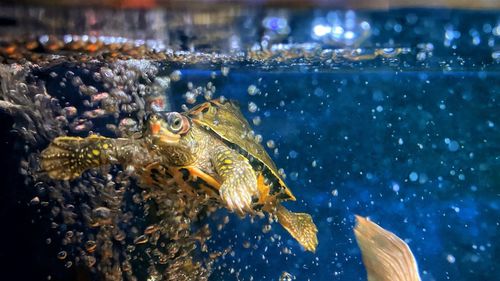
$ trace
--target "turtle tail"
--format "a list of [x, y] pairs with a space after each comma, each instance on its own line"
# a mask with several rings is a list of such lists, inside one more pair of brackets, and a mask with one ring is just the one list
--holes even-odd
[[280, 224], [308, 251], [315, 252], [316, 248], [318, 244], [317, 233], [317, 228], [312, 219], [311, 215], [304, 213], [294, 213], [288, 210], [283, 206], [279, 204], [276, 210], [276, 215]]
[[41, 152], [40, 160], [41, 168], [47, 173], [50, 178], [57, 180], [70, 180], [79, 177], [85, 170], [101, 166], [108, 163], [107, 150], [112, 147], [111, 139], [95, 136], [91, 136], [86, 138], [74, 137], [65, 137], [56, 137], [46, 149]]

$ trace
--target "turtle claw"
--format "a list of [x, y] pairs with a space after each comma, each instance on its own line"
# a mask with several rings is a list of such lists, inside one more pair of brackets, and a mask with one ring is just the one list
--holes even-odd
[[105, 159], [104, 154], [108, 154], [107, 150], [113, 145], [111, 140], [93, 135], [87, 138], [73, 137], [58, 137], [54, 139], [46, 149], [41, 152], [40, 157], [41, 168], [46, 172], [51, 179], [60, 180], [71, 180], [77, 178], [86, 170], [101, 166], [110, 160]]
[[70, 180], [79, 177], [80, 175], [85, 169], [88, 163], [87, 162], [86, 154], [81, 152], [80, 147], [84, 139], [76, 137], [58, 137], [44, 150], [42, 151], [40, 156], [41, 160], [41, 168], [47, 173], [50, 178], [58, 180]]
[[221, 199], [225, 202], [226, 206], [230, 211], [239, 213], [240, 215], [242, 212], [242, 202], [239, 201], [239, 198], [235, 198], [233, 191], [231, 188], [223, 188], [226, 186], [222, 186], [220, 192]]
[[231, 185], [231, 180], [223, 183], [220, 189], [220, 194], [221, 198], [225, 203], [227, 207], [230, 211], [235, 212], [242, 216], [247, 213], [252, 212], [252, 196], [258, 195], [257, 187], [252, 187], [248, 185], [241, 185], [241, 183], [238, 185]]
[[257, 182], [257, 177], [247, 158], [246, 158], [225, 146], [219, 146], [215, 151], [213, 162], [217, 172], [222, 179], [222, 183], [219, 189], [220, 197], [230, 211], [236, 212], [241, 215], [252, 212], [252, 198], [260, 195]]

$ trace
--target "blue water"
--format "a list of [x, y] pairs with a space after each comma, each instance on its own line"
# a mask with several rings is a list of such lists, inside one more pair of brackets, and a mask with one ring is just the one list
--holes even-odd
[[[263, 122], [255, 130], [265, 138], [274, 140], [279, 150], [278, 154], [271, 153], [279, 167], [283, 167], [287, 173], [287, 182], [298, 198], [298, 202], [285, 204], [292, 209], [312, 213], [319, 230], [319, 247], [316, 255], [297, 250], [298, 246], [278, 225], [273, 225], [273, 231], [258, 242], [251, 238], [261, 231], [262, 223], [251, 224], [235, 218], [218, 238], [221, 246], [229, 240], [240, 246], [235, 258], [227, 257], [225, 263], [236, 268], [243, 268], [249, 264], [249, 270], [242, 269], [242, 276], [253, 276], [258, 280], [277, 280], [279, 271], [287, 271], [301, 280], [366, 280], [358, 248], [353, 236], [354, 214], [366, 216], [403, 238], [413, 250], [419, 264], [422, 280], [493, 280], [497, 273], [498, 249], [497, 239], [499, 210], [498, 191], [500, 105], [498, 88], [490, 85], [500, 85], [500, 75], [495, 72], [402, 72], [386, 70], [379, 72], [356, 73], [339, 71], [332, 73], [234, 72], [219, 87], [221, 95], [239, 100], [244, 109], [250, 100], [258, 105], [259, 109], [254, 115], [246, 111], [248, 118], [260, 116]], [[281, 234], [283, 246], [294, 248], [295, 255], [280, 254], [281, 247], [269, 241], [273, 234]], [[255, 84], [266, 96], [248, 96], [243, 85]], [[253, 251], [241, 247], [242, 242], [247, 239], [259, 246]], [[236, 278], [221, 271], [215, 272], [226, 280]]]
[[[406, 241], [416, 256], [422, 280], [495, 280], [500, 273], [498, 236], [500, 211], [499, 196], [500, 172], [500, 68], [494, 53], [498, 48], [499, 37], [489, 35], [489, 27], [499, 22], [498, 14], [449, 11], [404, 10], [391, 13], [367, 13], [372, 26], [381, 32], [366, 45], [385, 46], [392, 39], [399, 47], [410, 47], [411, 51], [392, 60], [376, 59], [363, 62], [343, 62], [332, 67], [316, 63], [289, 65], [266, 70], [235, 66], [228, 77], [217, 82], [218, 94], [238, 100], [249, 119], [259, 116], [263, 122], [255, 130], [267, 140], [274, 139], [279, 153], [270, 152], [277, 164], [287, 172], [287, 181], [299, 202], [284, 204], [293, 210], [311, 213], [319, 229], [319, 247], [316, 254], [297, 251], [298, 245], [277, 225], [259, 241], [254, 236], [261, 232], [263, 221], [253, 224], [235, 218], [218, 237], [217, 245], [224, 246], [228, 240], [236, 245], [235, 257], [228, 256], [221, 262], [222, 268], [214, 272], [214, 280], [235, 280], [252, 276], [256, 280], [277, 280], [282, 271], [289, 272], [299, 280], [367, 280], [353, 233], [354, 214], [367, 216]], [[209, 76], [208, 72], [188, 68], [183, 70], [184, 77], [191, 81], [202, 81]], [[419, 45], [423, 42], [432, 44], [434, 54], [422, 61], [418, 59]], [[261, 95], [249, 96], [245, 91], [250, 84], [260, 89]], [[244, 249], [241, 244], [248, 240], [257, 245], [258, 249]], [[247, 111], [250, 101], [259, 107], [255, 114]], [[294, 249], [294, 255], [282, 254], [283, 246]], [[273, 235], [280, 235], [283, 240], [278, 244], [270, 242]], [[227, 274], [228, 268], [234, 268], [239, 274]], [[408, 23], [413, 16], [419, 19], [413, 23]], [[397, 24], [403, 31], [394, 31]]]

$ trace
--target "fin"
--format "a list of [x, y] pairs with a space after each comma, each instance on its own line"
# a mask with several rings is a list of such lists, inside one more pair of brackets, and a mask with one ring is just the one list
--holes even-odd
[[48, 173], [49, 177], [56, 180], [69, 180], [77, 178], [86, 170], [92, 168], [101, 166], [109, 163], [109, 152], [114, 146], [113, 139], [96, 136], [91, 136], [86, 138], [74, 137], [65, 137], [55, 138], [52, 142], [41, 154], [41, 168]]
[[247, 158], [244, 157], [226, 146], [221, 145], [214, 149], [214, 153], [212, 157], [212, 162], [215, 166], [215, 170], [222, 180], [219, 191], [220, 196], [228, 209], [242, 215], [253, 212], [252, 203], [254, 198], [259, 198], [259, 191], [257, 185], [257, 177]]
[[356, 216], [357, 225], [354, 230], [357, 241], [362, 253], [362, 258], [368, 274], [368, 281], [420, 281], [417, 264], [415, 259], [410, 249], [406, 243], [394, 234], [382, 228], [376, 224], [360, 216]]
[[278, 205], [276, 211], [276, 215], [280, 224], [308, 251], [315, 252], [318, 244], [317, 234], [318, 230], [312, 219], [311, 215], [304, 213], [294, 213], [288, 210], [282, 205]]

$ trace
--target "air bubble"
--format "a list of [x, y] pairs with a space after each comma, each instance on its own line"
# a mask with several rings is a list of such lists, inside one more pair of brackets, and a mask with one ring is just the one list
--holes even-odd
[[221, 67], [221, 74], [226, 77], [227, 76], [228, 76], [230, 69], [230, 68], [226, 66], [222, 66], [224, 67]]
[[255, 136], [255, 141], [259, 143], [261, 143], [263, 139], [262, 135], [258, 134]]
[[275, 148], [275, 142], [272, 140], [268, 140], [266, 143], [267, 147], [271, 149]]
[[61, 260], [62, 260], [66, 259], [67, 255], [67, 252], [65, 251], [61, 251], [57, 254], [57, 258]]
[[270, 224], [265, 224], [262, 228], [262, 232], [265, 233], [266, 233], [270, 232], [272, 227], [271, 226]]
[[109, 82], [113, 81], [114, 75], [112, 70], [106, 67], [102, 67], [100, 70], [100, 73], [103, 80]]
[[31, 205], [37, 205], [41, 202], [40, 201], [39, 197], [35, 197], [31, 199], [30, 204]]
[[96, 242], [92, 240], [90, 240], [85, 243], [85, 248], [88, 253], [92, 253], [96, 250], [97, 246]]
[[192, 104], [196, 103], [196, 96], [193, 92], [189, 91], [185, 94], [186, 101], [188, 104]]
[[259, 90], [258, 89], [255, 85], [250, 85], [247, 90], [248, 94], [252, 96], [257, 94]]
[[453, 140], [454, 141], [450, 141], [448, 144], [448, 147], [449, 151], [454, 152], [458, 150], [459, 149], [459, 145], [458, 142]]
[[418, 180], [418, 174], [415, 172], [411, 172], [409, 175], [409, 177], [410, 181], [414, 182]]
[[170, 79], [175, 82], [179, 81], [181, 79], [182, 75], [181, 71], [177, 70], [173, 71], [170, 75]]
[[251, 102], [248, 104], [248, 108], [249, 112], [254, 113], [258, 110], [258, 109], [257, 105], [253, 102]]
[[143, 244], [147, 243], [149, 239], [148, 238], [146, 235], [142, 235], [138, 237], [134, 240], [134, 244], [139, 245], [139, 244]]

